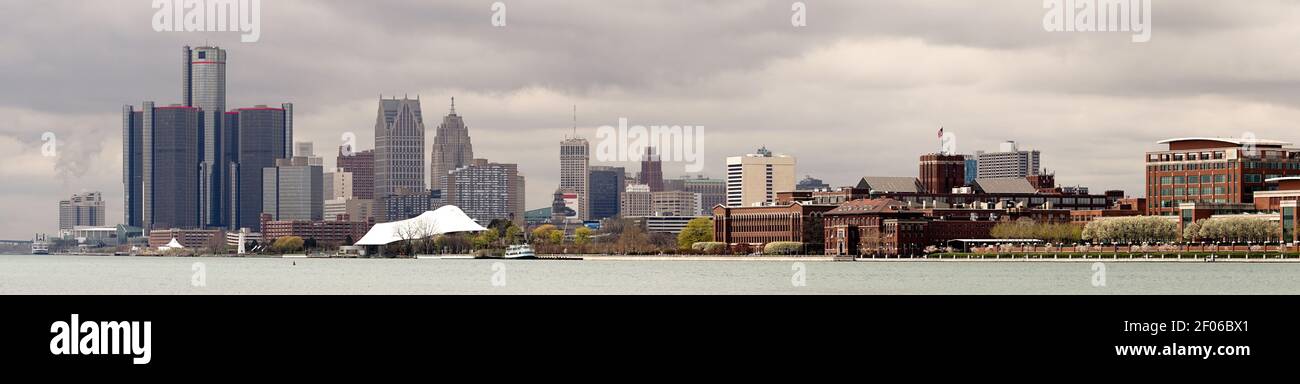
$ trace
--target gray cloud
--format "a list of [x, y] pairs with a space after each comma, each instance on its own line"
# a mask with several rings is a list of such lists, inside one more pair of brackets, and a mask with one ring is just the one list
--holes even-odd
[[[31, 220], [0, 222], [0, 238], [30, 236], [33, 227], [53, 231], [58, 199], [82, 190], [102, 190], [110, 202], [110, 218], [120, 218], [120, 106], [150, 100], [169, 104], [179, 100], [179, 46], [217, 43], [230, 50], [229, 106], [296, 102], [299, 139], [315, 141], [319, 153], [331, 156], [343, 133], [354, 132], [363, 147], [370, 147], [377, 95], [421, 95], [431, 130], [452, 95], [470, 127], [478, 157], [519, 164], [527, 177], [529, 208], [544, 207], [558, 182], [558, 141], [569, 131], [571, 105], [579, 105], [580, 133], [592, 137], [595, 128], [626, 116], [635, 123], [705, 125], [707, 174], [721, 176], [723, 158], [764, 146], [799, 157], [799, 171], [842, 186], [863, 175], [915, 175], [915, 156], [935, 149], [934, 132], [941, 124], [957, 134], [962, 151], [990, 149], [1008, 138], [1044, 151], [1045, 166], [1057, 172], [1060, 183], [1141, 193], [1141, 153], [1162, 137], [1188, 135], [1237, 136], [1246, 133], [1295, 141], [1300, 58], [1291, 48], [1300, 37], [1300, 16], [1294, 1], [1157, 1], [1152, 42], [1134, 45], [1125, 33], [1050, 33], [1042, 30], [1042, 1], [960, 2], [933, 0], [861, 1], [808, 1], [808, 27], [790, 27], [790, 1], [508, 1], [508, 27], [492, 28], [489, 1], [263, 1], [262, 41], [245, 45], [232, 33], [158, 33], [149, 28], [153, 11], [148, 0], [1, 2], [0, 3], [0, 145], [13, 158], [0, 167], [4, 180], [48, 173], [50, 179], [0, 186], [0, 217]], [[54, 131], [73, 153], [55, 160], [39, 157], [39, 134]], [[670, 177], [682, 169], [668, 166]]]

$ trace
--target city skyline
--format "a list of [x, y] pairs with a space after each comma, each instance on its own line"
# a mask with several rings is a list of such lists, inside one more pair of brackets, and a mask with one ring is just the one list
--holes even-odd
[[[799, 158], [798, 175], [815, 174], [832, 186], [850, 185], [864, 175], [914, 176], [916, 156], [933, 151], [933, 130], [942, 125], [958, 136], [958, 152], [992, 151], [1005, 139], [1042, 151], [1042, 163], [1059, 174], [1058, 183], [1143, 194], [1143, 153], [1157, 149], [1159, 140], [1182, 136], [1255, 137], [1298, 141], [1291, 125], [1300, 115], [1292, 90], [1269, 84], [1291, 81], [1295, 59], [1250, 48], [1298, 37], [1285, 26], [1296, 21], [1275, 2], [1228, 4], [1180, 1], [1180, 8], [1159, 7], [1161, 28], [1150, 43], [1134, 46], [1125, 35], [1044, 33], [1038, 4], [943, 8], [912, 2], [814, 3], [807, 28], [790, 29], [787, 6], [731, 3], [682, 12], [687, 3], [628, 4], [578, 3], [555, 6], [511, 3], [512, 24], [496, 31], [486, 22], [488, 11], [475, 4], [388, 3], [373, 8], [397, 10], [403, 20], [432, 20], [409, 31], [392, 30], [370, 6], [340, 2], [313, 3], [311, 16], [289, 11], [294, 1], [265, 3], [263, 40], [245, 45], [231, 34], [155, 33], [147, 27], [153, 11], [145, 2], [106, 1], [87, 4], [4, 4], [2, 14], [64, 20], [80, 25], [79, 31], [63, 31], [56, 26], [4, 23], [7, 36], [39, 34], [61, 42], [55, 46], [26, 40], [7, 43], [0, 79], [14, 86], [0, 96], [0, 110], [12, 119], [0, 129], [0, 149], [15, 156], [0, 167], [4, 177], [29, 181], [6, 187], [0, 212], [33, 220], [0, 225], [0, 238], [29, 238], [30, 226], [53, 232], [58, 198], [84, 191], [103, 191], [109, 225], [122, 219], [120, 106], [153, 99], [160, 107], [175, 103], [177, 47], [215, 45], [228, 50], [228, 106], [296, 103], [297, 139], [336, 149], [345, 133], [355, 133], [359, 150], [371, 149], [375, 97], [408, 94], [441, 103], [455, 95], [475, 128], [476, 156], [518, 165], [529, 178], [526, 209], [544, 206], [560, 181], [553, 143], [570, 131], [569, 109], [576, 103], [584, 110], [577, 134], [591, 138], [595, 126], [615, 124], [621, 116], [648, 123], [691, 124], [706, 126], [705, 176], [723, 178], [723, 160], [763, 145]], [[56, 134], [60, 156], [40, 156], [44, 132]], [[720, 25], [738, 35], [693, 39], [709, 25]], [[378, 49], [390, 46], [429, 44], [429, 54]], [[664, 162], [665, 179], [681, 175], [680, 163]], [[385, 44], [350, 44], [356, 37], [383, 36]], [[558, 37], [604, 35], [615, 44]], [[324, 49], [333, 43], [359, 47], [352, 53]], [[526, 22], [525, 17], [549, 21], [594, 20], [543, 25]], [[592, 165], [636, 167], [636, 163], [592, 161]], [[933, 30], [917, 27], [941, 22], [956, 27]], [[345, 60], [323, 60], [316, 52], [330, 52]], [[94, 71], [74, 70], [88, 62], [99, 62]], [[422, 37], [435, 35], [442, 39], [420, 44]], [[121, 48], [105, 54], [97, 46]], [[664, 26], [647, 32], [638, 25]], [[450, 58], [476, 57], [464, 64]], [[1224, 41], [1247, 41], [1245, 48]], [[982, 18], [963, 17], [978, 10]]]

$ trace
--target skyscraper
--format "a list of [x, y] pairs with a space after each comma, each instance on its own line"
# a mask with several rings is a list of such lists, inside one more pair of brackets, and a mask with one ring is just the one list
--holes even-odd
[[440, 178], [443, 186], [442, 197], [446, 203], [460, 208], [470, 217], [485, 225], [496, 219], [505, 219], [523, 225], [524, 197], [521, 183], [522, 179], [518, 173], [516, 164], [489, 163], [486, 159], [474, 159], [466, 166], [451, 170]]
[[168, 229], [172, 228], [191, 229], [201, 227], [200, 180], [201, 149], [204, 112], [194, 107], [176, 105], [167, 107], [155, 107], [153, 102], [145, 102], [141, 110], [141, 148], [140, 152], [141, 184], [141, 227], [147, 232], [152, 229]]
[[91, 192], [82, 194], [75, 194], [68, 200], [59, 201], [59, 230], [64, 231], [70, 231], [79, 226], [91, 226], [100, 227], [104, 226], [105, 203], [100, 192]]
[[239, 109], [226, 113], [226, 126], [232, 135], [229, 144], [230, 149], [229, 180], [230, 190], [228, 204], [230, 215], [227, 226], [232, 229], [246, 228], [255, 229], [260, 227], [260, 214], [265, 212], [263, 204], [263, 173], [265, 169], [275, 167], [277, 160], [293, 157], [285, 143], [291, 143], [292, 104], [284, 104], [279, 108], [274, 108], [263, 105]]
[[978, 161], [977, 168], [977, 179], [1002, 178], [1024, 178], [1040, 174], [1040, 151], [1020, 150], [1015, 141], [1008, 141], [1001, 144], [998, 152], [977, 152]]
[[641, 167], [640, 182], [649, 186], [652, 192], [661, 192], [665, 190], [662, 168], [662, 160], [654, 147], [647, 147], [645, 154], [642, 158]]
[[198, 108], [205, 112], [203, 119], [200, 140], [202, 144], [199, 153], [201, 157], [200, 171], [200, 219], [203, 226], [220, 226], [230, 210], [224, 206], [222, 199], [227, 178], [223, 176], [227, 161], [224, 157], [227, 152], [222, 147], [222, 125], [224, 118], [221, 112], [225, 111], [226, 103], [226, 65], [227, 55], [224, 49], [208, 46], [192, 48], [186, 45], [183, 49], [185, 55], [182, 81], [184, 106]]
[[796, 186], [796, 191], [807, 191], [826, 190], [831, 187], [820, 179], [814, 178], [807, 174], [804, 179], [799, 182]]
[[633, 184], [627, 186], [623, 195], [621, 203], [621, 215], [624, 217], [639, 217], [650, 216], [654, 214], [653, 195], [648, 186], [643, 184]]
[[[425, 129], [419, 99], [404, 98], [400, 99], [380, 99], [375, 128], [374, 177], [374, 197], [382, 205], [386, 197], [400, 194], [415, 193], [423, 194], [426, 190], [424, 165]], [[386, 207], [376, 206], [378, 211], [387, 211]]]
[[687, 216], [700, 216], [703, 212], [701, 200], [701, 195], [697, 193], [682, 191], [661, 191], [661, 192], [651, 192], [652, 208], [652, 215]]
[[123, 133], [122, 137], [123, 151], [123, 172], [124, 212], [123, 223], [128, 226], [140, 228], [143, 224], [142, 216], [143, 158], [143, 111], [136, 111], [132, 105], [125, 105], [123, 109]]
[[294, 142], [294, 148], [292, 156], [297, 157], [306, 157], [310, 165], [323, 166], [323, 158], [316, 156], [314, 152], [314, 144], [311, 142]]
[[727, 195], [726, 180], [712, 179], [700, 176], [693, 179], [683, 178], [685, 191], [697, 193], [701, 195], [701, 204], [705, 213], [709, 212], [714, 206], [726, 204]]
[[571, 207], [577, 211], [577, 218], [581, 220], [588, 220], [591, 216], [588, 202], [589, 188], [589, 165], [590, 158], [588, 141], [580, 137], [575, 136], [567, 138], [561, 142], [560, 158], [561, 162], [561, 189], [576, 195], [577, 201], [576, 207]]
[[358, 151], [354, 148], [340, 147], [336, 162], [338, 168], [353, 175], [352, 188], [352, 198], [370, 200], [374, 198], [374, 175], [375, 169], [374, 150]]
[[323, 220], [324, 201], [323, 196], [323, 171], [321, 165], [310, 165], [310, 160], [304, 156], [285, 159], [277, 159], [275, 166], [263, 169], [263, 212], [271, 215], [273, 220], [288, 221], [298, 220], [305, 221], [318, 221]]
[[328, 172], [324, 174], [324, 191], [323, 195], [326, 200], [342, 199], [347, 200], [354, 199], [353, 190], [353, 175], [349, 172], [344, 171], [340, 169], [336, 169], [332, 172]]
[[432, 152], [430, 180], [432, 189], [445, 189], [442, 183], [443, 177], [453, 170], [470, 165], [473, 158], [473, 151], [468, 129], [464, 122], [462, 117], [456, 114], [454, 96], [451, 100], [450, 113], [444, 117], [443, 121], [436, 129]]
[[626, 173], [623, 167], [591, 166], [589, 174], [590, 192], [589, 198], [590, 214], [590, 220], [599, 220], [619, 215], [621, 206], [621, 195], [624, 189], [625, 182], [624, 178]]
[[795, 174], [796, 158], [786, 155], [775, 155], [765, 148], [761, 148], [754, 154], [727, 158], [727, 207], [742, 207], [775, 203], [775, 192], [793, 191], [795, 187]]

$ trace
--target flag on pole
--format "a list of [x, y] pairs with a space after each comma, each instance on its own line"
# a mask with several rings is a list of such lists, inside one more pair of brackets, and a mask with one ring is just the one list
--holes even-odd
[[941, 127], [938, 132], [938, 138], [942, 139], [944, 135], [944, 129], [945, 128]]

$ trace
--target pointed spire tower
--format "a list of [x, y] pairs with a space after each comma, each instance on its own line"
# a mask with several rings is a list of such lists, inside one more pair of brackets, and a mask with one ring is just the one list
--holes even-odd
[[587, 220], [589, 216], [589, 205], [588, 200], [589, 186], [590, 150], [589, 142], [577, 135], [576, 130], [577, 126], [576, 105], [573, 106], [573, 120], [572, 137], [567, 137], [561, 143], [560, 159], [561, 165], [561, 190], [568, 194], [576, 196], [576, 206], [570, 206], [576, 213], [576, 218], [580, 220]]
[[470, 137], [462, 116], [457, 115], [454, 96], [450, 102], [449, 114], [444, 117], [442, 124], [437, 127], [434, 140], [430, 171], [430, 186], [436, 190], [445, 190], [445, 176], [451, 171], [471, 164], [473, 157], [472, 145]]

